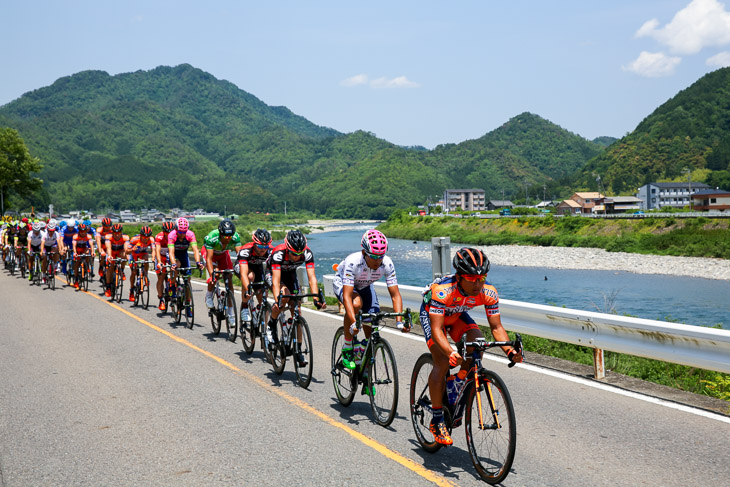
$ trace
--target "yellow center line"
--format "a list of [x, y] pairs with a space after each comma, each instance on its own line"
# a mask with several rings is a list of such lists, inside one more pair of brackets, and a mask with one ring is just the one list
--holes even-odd
[[357, 440], [381, 454], [387, 458], [396, 462], [429, 481], [440, 486], [451, 486], [458, 485], [431, 471], [410, 459], [397, 453], [381, 443], [357, 431], [316, 409], [302, 400], [275, 387], [249, 372], [240, 369], [226, 360], [198, 347], [190, 342], [141, 318], [125, 309], [91, 292], [81, 291], [123, 313], [144, 325], [212, 359], [270, 392], [277, 395], [290, 403], [319, 418], [330, 425], [344, 431]]

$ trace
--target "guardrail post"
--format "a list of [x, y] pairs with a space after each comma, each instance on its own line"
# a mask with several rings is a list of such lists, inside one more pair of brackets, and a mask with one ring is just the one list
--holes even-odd
[[432, 273], [433, 279], [443, 276], [450, 273], [451, 269], [450, 237], [432, 237]]
[[309, 283], [305, 266], [300, 266], [296, 268], [297, 280], [299, 281], [301, 292], [301, 294], [305, 294], [309, 293], [308, 287]]
[[594, 362], [594, 378], [598, 380], [605, 379], [605, 370], [604, 353], [603, 349], [593, 348]]

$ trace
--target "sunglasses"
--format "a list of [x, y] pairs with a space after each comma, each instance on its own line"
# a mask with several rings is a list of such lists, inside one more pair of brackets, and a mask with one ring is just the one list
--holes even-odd
[[258, 249], [267, 249], [268, 247], [268, 245], [265, 245], [255, 244]]
[[297, 251], [290, 250], [289, 252], [294, 255], [297, 256], [301, 256], [304, 252], [304, 250], [300, 251], [297, 252]]
[[373, 260], [382, 260], [384, 257], [384, 255], [378, 255], [365, 252], [365, 255], [369, 258]]
[[487, 276], [485, 275], [474, 275], [462, 274], [461, 277], [466, 280], [470, 282], [479, 282], [484, 283], [486, 280]]

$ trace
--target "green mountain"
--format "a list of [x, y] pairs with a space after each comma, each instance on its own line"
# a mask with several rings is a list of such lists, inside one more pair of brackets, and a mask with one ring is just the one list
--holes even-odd
[[305, 209], [329, 216], [368, 218], [385, 218], [393, 209], [422, 202], [449, 187], [484, 187], [489, 198], [518, 197], [526, 184], [536, 189], [573, 173], [603, 148], [528, 112], [520, 115], [479, 139], [439, 146], [431, 152], [421, 147], [400, 147], [362, 131], [346, 134], [315, 125], [284, 107], [270, 107], [255, 97], [188, 64], [112, 76], [100, 71], [87, 71], [57, 80], [53, 85], [31, 92], [0, 108], [0, 125], [17, 128], [33, 155], [41, 158], [45, 190], [29, 202], [39, 207], [52, 202], [61, 212], [73, 209], [202, 207], [214, 211], [281, 211], [285, 200], [288, 208]]
[[[596, 190], [596, 176], [600, 176], [608, 194], [633, 193], [641, 185], [654, 181], [667, 181], [686, 176], [686, 168], [693, 172], [693, 180], [703, 180], [712, 185], [726, 186], [730, 181], [730, 101], [730, 68], [723, 68], [706, 75], [659, 107], [641, 122], [633, 132], [614, 143], [603, 153], [590, 161], [577, 175], [577, 185]], [[728, 183], [721, 183], [724, 178]]]

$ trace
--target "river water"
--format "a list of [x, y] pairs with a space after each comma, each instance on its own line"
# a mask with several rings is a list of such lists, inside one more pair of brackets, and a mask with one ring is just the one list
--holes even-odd
[[[612, 307], [616, 314], [624, 314], [642, 318], [704, 326], [720, 325], [730, 330], [730, 282], [698, 278], [637, 274], [625, 272], [580, 270], [567, 270], [533, 267], [514, 267], [492, 266], [488, 279], [497, 289], [501, 298], [518, 301], [592, 311], [609, 312]], [[416, 242], [389, 238], [389, 255], [394, 261], [399, 283], [425, 287], [431, 280], [431, 242]], [[309, 246], [314, 252], [317, 275], [332, 274], [332, 265], [338, 263], [349, 254], [360, 249], [360, 239], [366, 227], [350, 227], [346, 229], [308, 235]]]

